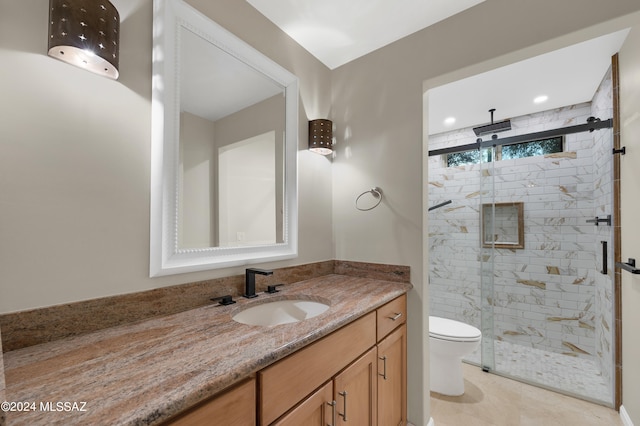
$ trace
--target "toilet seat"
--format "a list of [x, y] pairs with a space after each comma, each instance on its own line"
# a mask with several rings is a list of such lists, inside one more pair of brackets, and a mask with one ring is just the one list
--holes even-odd
[[461, 322], [445, 318], [430, 316], [429, 319], [429, 336], [433, 338], [450, 341], [469, 342], [479, 341], [481, 338], [481, 331], [475, 327]]

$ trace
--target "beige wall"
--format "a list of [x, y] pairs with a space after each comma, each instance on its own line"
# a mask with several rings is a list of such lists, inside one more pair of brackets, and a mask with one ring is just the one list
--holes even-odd
[[[339, 68], [333, 72], [333, 117], [338, 145], [333, 167], [334, 231], [336, 258], [343, 259], [404, 264], [411, 267], [413, 289], [409, 301], [409, 420], [418, 425], [426, 425], [430, 415], [427, 371], [428, 347], [427, 304], [428, 294], [426, 261], [428, 254], [422, 237], [426, 226], [427, 195], [423, 182], [427, 174], [423, 136], [429, 133], [423, 126], [423, 82], [425, 89], [519, 60], [625, 27], [629, 19], [596, 25], [608, 19], [640, 9], [638, 1], [609, 2], [573, 0], [559, 2], [548, 0], [533, 2], [488, 0], [475, 7]], [[384, 191], [384, 202], [369, 213], [356, 210], [353, 203], [357, 195], [375, 185]]]
[[[235, 113], [220, 119], [216, 122], [216, 128], [215, 139], [217, 148], [244, 140], [271, 131], [275, 131], [275, 171], [276, 175], [275, 196], [275, 206], [284, 206], [284, 162], [285, 114], [285, 98], [281, 93]], [[275, 220], [275, 234], [278, 242], [284, 242], [284, 208], [275, 207]], [[306, 129], [306, 122], [299, 124]], [[217, 152], [214, 160], [217, 162]], [[218, 234], [223, 235], [218, 229]]]
[[[121, 15], [121, 44], [120, 79], [114, 82], [47, 57], [48, 0], [0, 0], [0, 105], [0, 312], [8, 312], [143, 290], [222, 276], [241, 274], [243, 267], [156, 278], [148, 278], [149, 256], [152, 0], [113, 0]], [[242, 0], [192, 1], [215, 20], [301, 78], [299, 134], [301, 150], [306, 143], [307, 119], [328, 115], [330, 102], [330, 71]], [[299, 202], [300, 222], [299, 255], [297, 259], [261, 265], [267, 267], [301, 264], [334, 258], [331, 237], [331, 162], [305, 151], [299, 155]]]
[[[627, 154], [621, 157], [621, 197], [622, 261], [635, 257], [640, 267], [640, 224], [637, 219], [640, 215], [640, 166], [640, 88], [640, 23], [630, 33], [619, 55], [620, 73], [621, 146], [626, 146]], [[640, 340], [638, 332], [638, 324], [640, 324], [640, 276], [622, 271], [622, 347], [623, 405], [634, 425], [640, 425]]]
[[215, 166], [217, 159], [217, 153], [215, 143], [215, 123], [193, 114], [186, 112], [180, 112], [180, 131], [179, 155], [180, 159], [179, 180], [182, 184], [182, 189], [179, 193], [178, 209], [178, 246], [190, 248], [199, 247], [210, 247], [215, 245], [217, 240], [214, 213], [218, 211], [215, 185], [216, 181]]
[[[4, 363], [3, 356], [0, 356], [0, 401], [6, 401], [6, 394], [5, 390], [6, 388], [6, 384], [4, 374]], [[6, 423], [5, 412], [0, 409], [0, 425], [5, 425]], [[0, 335], [0, 354], [2, 354], [2, 343], [1, 332]]]
[[[429, 417], [427, 365], [428, 352], [427, 321], [426, 251], [423, 246], [427, 201], [424, 183], [422, 107], [423, 81], [432, 86], [578, 41], [587, 34], [598, 35], [623, 27], [620, 21], [592, 27], [601, 22], [640, 9], [638, 0], [591, 0], [535, 1], [491, 0], [331, 72], [276, 28], [244, 0], [191, 0], [187, 1], [300, 78], [300, 108], [299, 199], [300, 227], [298, 259], [263, 266], [285, 266], [335, 258], [410, 265], [415, 289], [410, 296], [409, 418], [418, 426], [425, 425]], [[46, 57], [47, 0], [0, 0], [0, 149], [0, 313], [136, 291], [239, 273], [242, 267], [150, 279], [148, 275], [152, 0], [113, 0], [121, 14], [121, 78], [116, 83]], [[307, 119], [332, 117], [336, 125], [337, 151], [334, 160], [305, 151]], [[377, 185], [384, 191], [384, 202], [371, 212], [359, 212], [354, 207], [355, 196]]]

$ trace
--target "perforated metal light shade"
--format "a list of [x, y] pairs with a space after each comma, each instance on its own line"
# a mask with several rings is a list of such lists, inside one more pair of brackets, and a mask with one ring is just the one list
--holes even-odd
[[50, 18], [48, 55], [68, 63], [88, 70], [92, 72], [116, 80], [119, 75], [119, 34], [120, 20], [118, 10], [108, 0], [50, 0]]
[[324, 155], [328, 155], [332, 153], [332, 121], [325, 119], [317, 119], [309, 122], [309, 137], [308, 150]]

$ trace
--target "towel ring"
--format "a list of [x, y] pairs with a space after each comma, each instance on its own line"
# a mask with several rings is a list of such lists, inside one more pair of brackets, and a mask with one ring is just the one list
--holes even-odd
[[[382, 191], [379, 187], [375, 187], [362, 193], [356, 198], [355, 203], [356, 208], [361, 211], [368, 211], [373, 209], [379, 205], [381, 203], [382, 199]], [[371, 207], [367, 208], [362, 208], [358, 206], [358, 202], [363, 195], [370, 193], [371, 193], [374, 198], [378, 199], [377, 203]]]

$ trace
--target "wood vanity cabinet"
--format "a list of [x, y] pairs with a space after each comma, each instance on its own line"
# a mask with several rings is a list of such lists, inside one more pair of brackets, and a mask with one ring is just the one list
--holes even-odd
[[258, 373], [259, 404], [259, 425], [292, 426], [367, 426], [393, 426], [406, 424], [406, 294], [380, 308], [267, 368]]
[[272, 426], [301, 426], [376, 425], [377, 409], [376, 405], [377, 365], [376, 349], [372, 348], [356, 361], [319, 389], [288, 413], [275, 422]]
[[406, 294], [391, 301], [376, 310], [376, 333], [378, 342], [399, 326], [406, 323]]
[[218, 424], [228, 426], [256, 426], [256, 378], [251, 378], [218, 395], [203, 403], [170, 420], [163, 425], [168, 426], [194, 426], [213, 425]]
[[377, 353], [376, 348], [372, 348], [356, 361], [334, 378], [333, 383], [334, 390], [333, 399], [336, 404], [336, 419], [335, 426], [342, 425], [377, 425]]
[[406, 425], [406, 294], [332, 333], [258, 372], [256, 378], [249, 379], [170, 420], [164, 425], [183, 426], [222, 424], [226, 426], [328, 426], [393, 426]]
[[405, 425], [407, 421], [407, 411], [406, 407], [407, 395], [407, 350], [406, 317], [406, 296], [402, 296], [386, 304], [377, 311], [378, 341], [377, 348], [379, 364], [377, 390], [378, 400], [377, 404], [378, 412], [378, 425], [383, 426]]
[[325, 426], [334, 424], [335, 408], [335, 403], [333, 403], [333, 385], [331, 381], [316, 391], [288, 413], [273, 424], [275, 426]]
[[380, 367], [377, 386], [378, 396], [378, 424], [382, 426], [388, 426], [405, 425], [407, 421], [406, 402], [407, 398], [406, 369], [406, 325], [402, 325], [377, 345], [378, 357]]
[[259, 404], [259, 425], [269, 425], [295, 406], [308, 395], [332, 379], [338, 373], [369, 349], [376, 344], [376, 317], [375, 312], [371, 312], [314, 343], [301, 349], [278, 362], [258, 372]]

